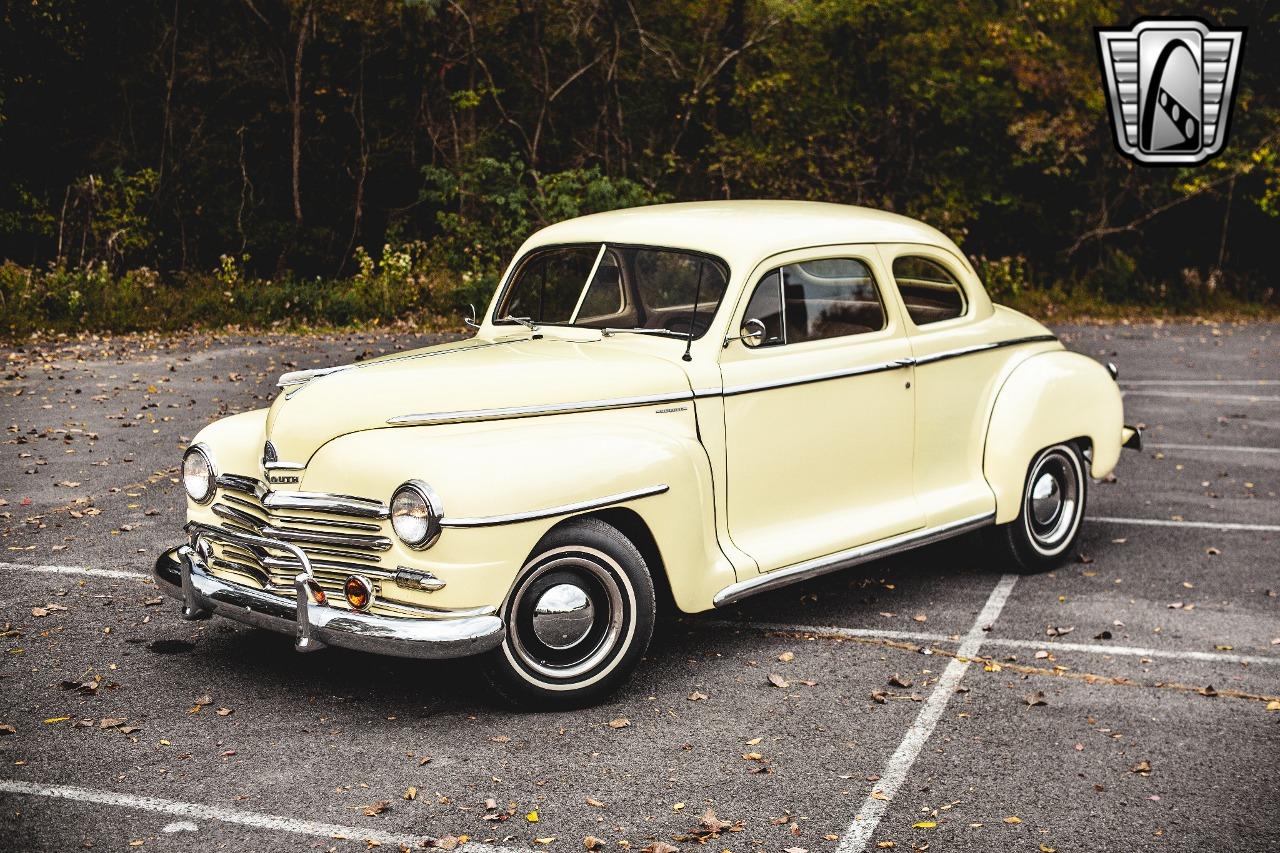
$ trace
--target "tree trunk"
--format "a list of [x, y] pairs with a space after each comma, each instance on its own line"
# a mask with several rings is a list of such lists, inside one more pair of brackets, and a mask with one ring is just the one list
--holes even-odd
[[302, 75], [302, 64], [306, 39], [312, 16], [312, 5], [309, 1], [304, 8], [298, 32], [293, 69], [292, 114], [292, 197], [295, 223], [300, 226], [303, 221], [303, 215], [300, 198], [301, 101]]

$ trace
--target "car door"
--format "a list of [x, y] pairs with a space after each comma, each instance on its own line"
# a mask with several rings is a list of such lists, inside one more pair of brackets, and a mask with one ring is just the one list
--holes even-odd
[[992, 307], [982, 287], [959, 259], [936, 247], [911, 244], [880, 244], [881, 261], [893, 276], [916, 366], [915, 372], [917, 424], [915, 455], [915, 494], [931, 528], [991, 512], [995, 500], [983, 474], [983, 455], [990, 402], [1005, 374], [998, 367], [1008, 356], [1006, 349], [984, 349], [992, 341]]
[[731, 330], [765, 328], [761, 336], [728, 340], [721, 358], [727, 463], [727, 525], [733, 542], [757, 561], [762, 573], [918, 528], [924, 523], [913, 493], [914, 397], [909, 347], [895, 301], [886, 299], [885, 277], [875, 247], [854, 245], [778, 255], [757, 268], [732, 319]]

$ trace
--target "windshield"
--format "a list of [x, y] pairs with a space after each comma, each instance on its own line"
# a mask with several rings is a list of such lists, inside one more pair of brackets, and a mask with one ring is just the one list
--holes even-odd
[[695, 338], [705, 333], [726, 289], [728, 276], [726, 265], [718, 259], [686, 251], [658, 248], [594, 244], [543, 248], [530, 252], [518, 267], [506, 289], [494, 315], [496, 323], [513, 323], [523, 320], [538, 324], [689, 335], [691, 327]]

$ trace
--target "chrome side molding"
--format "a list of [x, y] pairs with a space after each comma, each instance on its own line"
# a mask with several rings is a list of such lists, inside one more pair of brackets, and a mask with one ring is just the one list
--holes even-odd
[[886, 362], [771, 381], [716, 388], [712, 387], [662, 394], [601, 399], [568, 403], [562, 403], [399, 415], [388, 419], [386, 423], [393, 426], [416, 426], [485, 421], [609, 410], [688, 401], [695, 398], [724, 397], [778, 388], [801, 385], [918, 366], [1006, 347], [1034, 343], [1058, 341], [1055, 335], [1046, 334], [975, 345], [936, 353], [916, 358], [907, 357]]
[[991, 512], [974, 516], [934, 528], [928, 528], [901, 534], [871, 543], [798, 563], [732, 584], [715, 595], [712, 601], [715, 607], [727, 606], [755, 594], [779, 588], [797, 582], [948, 539], [986, 526], [994, 522], [996, 513]]
[[670, 489], [665, 483], [590, 500], [561, 505], [543, 509], [510, 514], [463, 518], [441, 518], [441, 527], [452, 528], [472, 528], [496, 526], [524, 522], [597, 509], [641, 498], [664, 493]]

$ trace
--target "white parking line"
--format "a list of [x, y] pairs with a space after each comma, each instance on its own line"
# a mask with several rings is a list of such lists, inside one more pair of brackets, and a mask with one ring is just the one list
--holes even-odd
[[837, 853], [860, 853], [864, 850], [889, 804], [904, 783], [911, 767], [930, 736], [969, 665], [969, 659], [980, 651], [985, 635], [984, 629], [992, 624], [999, 615], [1017, 580], [1017, 575], [1003, 575], [993, 590], [979, 615], [960, 644], [957, 657], [950, 660], [905, 737], [883, 770], [878, 781], [839, 842]]
[[0, 571], [30, 572], [64, 574], [75, 574], [95, 576], [117, 579], [144, 579], [149, 576], [145, 573], [120, 570], [100, 569], [86, 567], [57, 565], [33, 565], [5, 562], [0, 562]]
[[[0, 792], [65, 799], [72, 801], [147, 811], [189, 818], [220, 821], [259, 829], [330, 838], [347, 838], [357, 842], [371, 840], [380, 844], [418, 846], [427, 839], [420, 836], [397, 835], [379, 830], [311, 821], [222, 807], [71, 786], [44, 784], [12, 780], [0, 780]], [[460, 850], [478, 853], [528, 853], [517, 849], [469, 842], [459, 846]]]
[[1144, 442], [1144, 448], [1215, 452], [1231, 452], [1273, 454], [1280, 454], [1280, 448], [1261, 447], [1257, 446], [1223, 445], [1205, 445], [1170, 443], [1156, 443]]
[[1149, 379], [1147, 380], [1120, 380], [1120, 385], [1126, 386], [1269, 386], [1280, 385], [1280, 380], [1258, 379], [1205, 379], [1195, 380], [1173, 379]]
[[1280, 402], [1280, 396], [1233, 394], [1217, 394], [1206, 392], [1193, 392], [1129, 389], [1124, 389], [1123, 396], [1132, 396], [1171, 397], [1184, 399], [1244, 402]]
[[1172, 520], [1145, 518], [1113, 517], [1089, 516], [1086, 520], [1094, 522], [1148, 526], [1211, 529], [1216, 530], [1235, 531], [1280, 532], [1280, 525], [1178, 520]]
[[[1077, 652], [1116, 657], [1130, 656], [1152, 658], [1162, 658], [1239, 664], [1280, 666], [1280, 656], [1239, 655], [1226, 653], [1171, 649], [1170, 650], [1099, 643], [1095, 644], [986, 637], [982, 645], [1016, 649]], [[706, 623], [710, 626], [757, 630], [769, 632], [809, 634], [855, 639], [883, 639], [938, 643], [957, 643], [957, 636], [937, 633], [775, 623], [717, 621]]]

